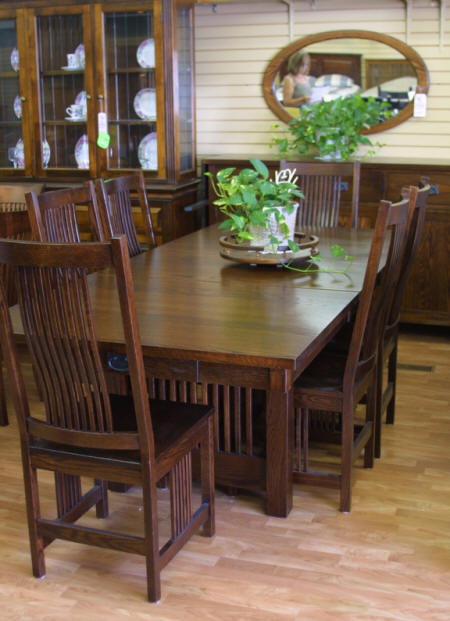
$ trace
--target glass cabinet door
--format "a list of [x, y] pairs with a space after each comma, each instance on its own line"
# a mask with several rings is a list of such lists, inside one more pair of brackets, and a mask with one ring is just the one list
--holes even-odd
[[40, 161], [37, 168], [79, 169], [83, 170], [93, 168], [90, 157], [87, 122], [87, 115], [91, 96], [86, 73], [86, 59], [89, 49], [85, 49], [86, 35], [89, 19], [85, 8], [77, 11], [66, 14], [39, 14], [36, 19], [38, 58], [40, 123]]
[[25, 159], [22, 129], [22, 99], [19, 80], [19, 57], [16, 22], [16, 18], [6, 19], [0, 19], [0, 168], [25, 169]]
[[[99, 103], [101, 110], [107, 113], [107, 126], [110, 137], [110, 144], [106, 151], [106, 168], [110, 170], [115, 169], [142, 169], [156, 175], [163, 154], [158, 152], [157, 127], [157, 118], [159, 130], [164, 117], [163, 111], [159, 109], [156, 74], [158, 51], [155, 41], [155, 23], [153, 10], [119, 11], [103, 9], [97, 19], [102, 19], [102, 29], [104, 33], [103, 74], [105, 82], [105, 98], [103, 93], [99, 93]], [[152, 3], [145, 3], [146, 8]]]
[[181, 174], [194, 170], [194, 147], [195, 143], [193, 71], [193, 38], [192, 7], [178, 7], [176, 14], [176, 49], [178, 88], [178, 129], [178, 168]]

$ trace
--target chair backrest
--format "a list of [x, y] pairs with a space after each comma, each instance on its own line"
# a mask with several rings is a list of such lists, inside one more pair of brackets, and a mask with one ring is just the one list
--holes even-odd
[[143, 225], [148, 249], [156, 246], [148, 200], [143, 176], [140, 172], [135, 174], [120, 177], [108, 180], [98, 179], [95, 182], [97, 197], [106, 236], [111, 237], [115, 235], [126, 234], [130, 256], [140, 254], [143, 250], [139, 243], [132, 207], [132, 194], [137, 195]]
[[[413, 207], [408, 197], [395, 204], [388, 201], [380, 201], [370, 252], [353, 328], [349, 352], [347, 359], [344, 380], [344, 391], [347, 382], [352, 385], [358, 375], [374, 364], [379, 340], [390, 304], [391, 293], [398, 282], [407, 230], [408, 217]], [[386, 259], [380, 278], [378, 274], [383, 255]]]
[[94, 183], [91, 181], [82, 186], [51, 191], [37, 195], [33, 192], [27, 193], [26, 197], [32, 234], [32, 239], [44, 242], [81, 242], [81, 237], [77, 211], [87, 209], [91, 236], [94, 241], [102, 241], [104, 237], [95, 192]]
[[[151, 461], [154, 456], [153, 436], [140, 337], [137, 325], [133, 287], [126, 238], [122, 236], [105, 243], [74, 243], [50, 244], [31, 241], [0, 240], [0, 262], [9, 265], [13, 270], [21, 319], [27, 345], [32, 357], [37, 383], [43, 397], [46, 410], [46, 421], [38, 420], [30, 415], [26, 391], [18, 360], [11, 321], [3, 289], [0, 284], [0, 333], [22, 440], [27, 443], [32, 437], [78, 447], [123, 450], [139, 450]], [[102, 360], [95, 333], [95, 322], [87, 284], [88, 271], [110, 268], [115, 274], [130, 373], [138, 433], [121, 433], [112, 417], [110, 398], [108, 394]]]
[[20, 211], [26, 209], [26, 204], [25, 193], [33, 191], [37, 194], [43, 191], [44, 183], [19, 183], [17, 184], [0, 184], [0, 211]]
[[[0, 206], [0, 238], [19, 239], [29, 239], [30, 235], [30, 226], [28, 213], [24, 208], [20, 211], [2, 211]], [[15, 289], [13, 284], [10, 267], [4, 264], [0, 264], [0, 280], [3, 284], [5, 291], [7, 300], [9, 305], [14, 305], [17, 300]]]
[[335, 227], [339, 225], [341, 202], [342, 183], [343, 177], [350, 178], [352, 183], [352, 192], [351, 215], [348, 228], [358, 228], [358, 215], [360, 176], [360, 162], [310, 162], [290, 161], [283, 159], [280, 163], [280, 170], [285, 169], [296, 170], [297, 183], [306, 198], [299, 200], [299, 207], [297, 221], [297, 227]]
[[[391, 328], [399, 323], [400, 317], [400, 311], [403, 295], [410, 272], [422, 238], [426, 212], [426, 208], [430, 185], [428, 178], [422, 177], [420, 180], [415, 203], [415, 207], [411, 212], [408, 225], [408, 229], [404, 252], [401, 262], [400, 278], [394, 292], [391, 305], [387, 319], [387, 327]], [[402, 190], [402, 196], [405, 197], [405, 190]]]

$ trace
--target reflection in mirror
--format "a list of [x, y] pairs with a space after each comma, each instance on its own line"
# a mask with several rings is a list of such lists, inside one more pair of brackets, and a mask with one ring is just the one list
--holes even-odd
[[364, 97], [372, 96], [379, 100], [388, 102], [392, 111], [392, 117], [370, 128], [366, 133], [373, 133], [390, 128], [409, 118], [413, 112], [413, 100], [416, 92], [426, 93], [428, 89], [428, 73], [423, 61], [414, 50], [402, 42], [389, 36], [360, 30], [327, 32], [309, 36], [292, 43], [278, 53], [268, 66], [264, 76], [264, 95], [269, 106], [278, 117], [287, 122], [299, 115], [302, 105], [322, 100], [329, 101], [338, 97], [346, 97], [358, 92]]

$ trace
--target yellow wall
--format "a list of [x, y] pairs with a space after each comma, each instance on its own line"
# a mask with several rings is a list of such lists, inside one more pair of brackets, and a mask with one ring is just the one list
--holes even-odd
[[[256, 2], [223, 2], [197, 5], [195, 11], [197, 121], [197, 151], [199, 160], [207, 155], [248, 154], [273, 154], [277, 152], [268, 146], [272, 135], [271, 124], [279, 121], [267, 106], [262, 94], [262, 78], [267, 65], [273, 56], [290, 42], [289, 33], [288, 5], [278, 0], [260, 0]], [[417, 158], [425, 160], [446, 159], [450, 162], [450, 0], [442, 0], [445, 7], [444, 44], [440, 41], [440, 2], [436, 0], [410, 0], [411, 14], [408, 42], [425, 61], [431, 77], [426, 118], [412, 118], [397, 127], [371, 137], [385, 144], [378, 154], [383, 157]], [[401, 0], [315, 0], [315, 9], [311, 9], [311, 0], [293, 0], [293, 40], [322, 31], [345, 29], [362, 29], [385, 33], [406, 42], [406, 3]]]

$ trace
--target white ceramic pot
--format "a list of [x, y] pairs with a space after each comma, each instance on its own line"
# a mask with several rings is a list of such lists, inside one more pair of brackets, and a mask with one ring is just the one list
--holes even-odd
[[288, 213], [285, 207], [281, 206], [277, 208], [284, 215], [289, 231], [287, 238], [280, 231], [278, 223], [274, 215], [272, 214], [269, 222], [268, 229], [258, 226], [249, 225], [249, 231], [253, 238], [254, 239], [248, 241], [250, 246], [256, 246], [271, 247], [270, 238], [273, 234], [282, 244], [287, 243], [288, 239], [294, 240], [295, 226], [297, 217], [298, 203], [295, 203], [292, 212]]

